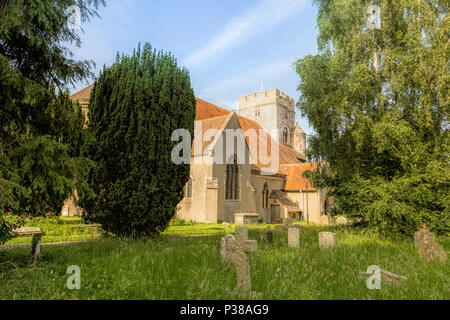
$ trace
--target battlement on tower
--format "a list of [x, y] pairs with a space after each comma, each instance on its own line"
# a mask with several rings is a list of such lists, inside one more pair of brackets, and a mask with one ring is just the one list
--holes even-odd
[[295, 101], [290, 97], [286, 94], [282, 92], [278, 89], [272, 89], [265, 91], [254, 93], [244, 96], [239, 97], [238, 102], [239, 112], [243, 111], [249, 108], [253, 108], [256, 106], [261, 106], [273, 104], [280, 105], [290, 110], [294, 111], [294, 107]]

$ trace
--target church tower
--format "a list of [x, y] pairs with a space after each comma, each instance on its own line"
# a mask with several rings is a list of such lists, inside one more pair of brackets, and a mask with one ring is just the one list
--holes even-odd
[[[304, 147], [306, 143], [306, 135], [300, 127], [295, 125], [295, 114], [294, 99], [277, 89], [265, 91], [239, 97], [238, 104], [238, 112], [239, 114], [256, 122], [269, 134], [276, 140], [293, 148], [300, 153], [304, 155]], [[278, 136], [272, 131], [278, 129]]]

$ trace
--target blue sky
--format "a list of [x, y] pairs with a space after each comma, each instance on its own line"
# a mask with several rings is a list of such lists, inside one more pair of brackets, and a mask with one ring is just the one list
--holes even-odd
[[[139, 42], [149, 42], [154, 48], [172, 52], [180, 64], [189, 69], [194, 90], [196, 96], [228, 109], [236, 109], [239, 96], [260, 91], [262, 82], [264, 90], [277, 88], [297, 100], [300, 94], [296, 90], [299, 80], [292, 65], [296, 60], [310, 54], [317, 53], [316, 40], [317, 36], [316, 21], [317, 9], [310, 0], [107, 0], [107, 6], [99, 10], [100, 19], [96, 18], [88, 23], [84, 23], [80, 32], [82, 43], [80, 48], [71, 47], [76, 59], [92, 59], [97, 65], [96, 75], [104, 64], [109, 65], [114, 62], [117, 52], [131, 53]], [[313, 133], [306, 120], [301, 118], [297, 109], [297, 120], [307, 133]], [[71, 92], [75, 92], [87, 85], [80, 82]]]

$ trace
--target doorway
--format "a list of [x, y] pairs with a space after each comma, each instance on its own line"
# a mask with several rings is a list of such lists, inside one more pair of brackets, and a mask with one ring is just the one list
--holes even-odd
[[273, 224], [281, 223], [280, 206], [281, 205], [272, 204], [270, 210], [270, 223]]

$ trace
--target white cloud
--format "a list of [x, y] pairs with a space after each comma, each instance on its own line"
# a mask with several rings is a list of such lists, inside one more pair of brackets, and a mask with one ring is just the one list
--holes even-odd
[[240, 43], [248, 38], [273, 27], [294, 14], [301, 10], [306, 3], [306, 0], [262, 0], [262, 2], [248, 12], [232, 20], [225, 26], [224, 30], [213, 37], [205, 46], [194, 52], [184, 60], [184, 64], [187, 68], [200, 64], [205, 64], [212, 63], [213, 58], [221, 54], [226, 50]]

